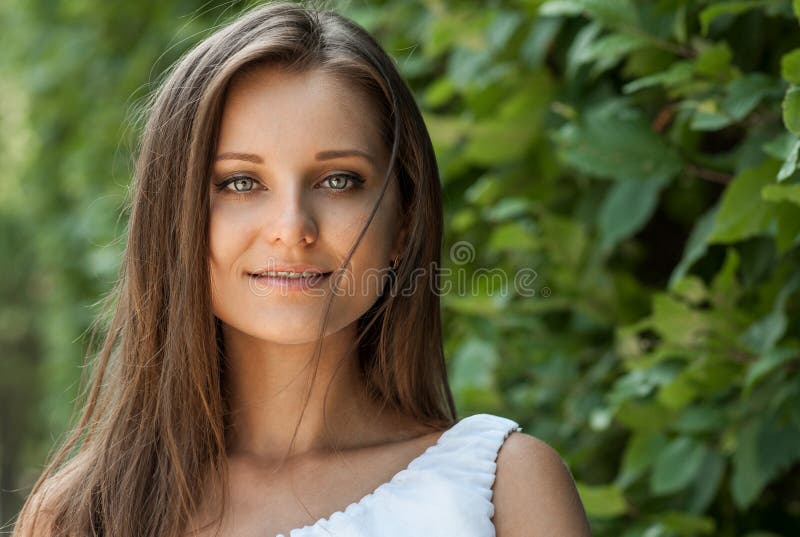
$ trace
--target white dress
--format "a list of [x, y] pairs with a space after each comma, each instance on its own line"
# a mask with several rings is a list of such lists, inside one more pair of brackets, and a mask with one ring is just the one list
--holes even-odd
[[291, 530], [288, 537], [495, 537], [495, 529], [491, 519], [494, 513], [492, 498], [498, 450], [511, 432], [521, 430], [517, 423], [509, 419], [489, 414], [478, 414], [462, 419], [441, 435], [438, 441], [377, 489], [340, 511], [305, 527]]

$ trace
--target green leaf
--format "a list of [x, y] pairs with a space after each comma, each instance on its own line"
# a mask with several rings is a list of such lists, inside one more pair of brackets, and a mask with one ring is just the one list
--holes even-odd
[[706, 101], [698, 104], [696, 111], [693, 116], [690, 126], [691, 130], [704, 131], [712, 131], [721, 129], [734, 122], [734, 118], [722, 112], [715, 101]]
[[[784, 185], [771, 184], [764, 186], [761, 192], [764, 200], [772, 202], [778, 202], [785, 201], [800, 205], [800, 184]], [[800, 218], [800, 212], [797, 217]]]
[[535, 204], [532, 200], [521, 197], [513, 197], [509, 196], [501, 199], [494, 204], [484, 209], [483, 215], [486, 220], [491, 223], [497, 223], [518, 218], [530, 213]]
[[495, 52], [501, 51], [507, 44], [509, 40], [522, 22], [522, 17], [520, 13], [513, 11], [494, 11], [494, 16], [485, 33], [488, 47]]
[[746, 332], [742, 334], [740, 341], [744, 344], [752, 351], [762, 353], [767, 351], [773, 347], [786, 331], [788, 321], [784, 312], [779, 310], [771, 313], [751, 325]]
[[461, 391], [467, 389], [491, 390], [494, 386], [494, 370], [499, 360], [497, 352], [493, 345], [488, 341], [473, 338], [466, 341], [459, 349], [453, 358], [453, 369], [452, 382], [454, 391]]
[[674, 511], [659, 516], [662, 525], [670, 532], [669, 535], [678, 535], [682, 537], [695, 537], [699, 535], [713, 535], [717, 525], [711, 517], [705, 517]]
[[756, 419], [740, 430], [737, 436], [737, 445], [733, 455], [733, 474], [731, 482], [731, 491], [735, 502], [740, 509], [746, 509], [753, 504], [765, 486], [781, 471], [800, 458], [800, 431], [785, 424], [778, 423], [776, 419], [770, 417], [763, 419]]
[[761, 147], [766, 154], [782, 161], [786, 160], [789, 156], [795, 144], [800, 138], [789, 132], [785, 131], [781, 131], [781, 132], [761, 146]]
[[525, 155], [530, 145], [538, 137], [537, 121], [511, 121], [494, 119], [480, 122], [470, 126], [468, 141], [463, 150], [463, 157], [477, 164], [490, 165], [520, 158]]
[[495, 174], [485, 174], [480, 177], [468, 188], [464, 191], [464, 199], [470, 203], [480, 206], [489, 206], [502, 196], [502, 181], [501, 177]]
[[518, 223], [508, 223], [495, 227], [492, 231], [488, 244], [491, 251], [496, 252], [512, 251], [527, 252], [532, 252], [538, 250], [541, 246], [541, 241], [537, 236], [532, 233], [530, 229]]
[[699, 17], [701, 25], [701, 31], [703, 35], [707, 35], [711, 23], [720, 16], [727, 15], [735, 16], [748, 10], [760, 7], [763, 7], [771, 3], [767, 0], [750, 0], [748, 1], [735, 1], [717, 4], [712, 5], [702, 10]]
[[777, 180], [780, 182], [785, 180], [792, 176], [797, 169], [798, 161], [798, 156], [800, 153], [800, 139], [796, 139], [796, 140], [790, 149], [788, 154], [785, 158], [785, 160], [777, 176]]
[[610, 27], [637, 26], [637, 11], [630, 0], [552, 0], [543, 3], [539, 8], [539, 14], [543, 16], [570, 16], [583, 14]]
[[620, 472], [615, 482], [624, 489], [630, 485], [649, 468], [652, 466], [658, 455], [667, 444], [667, 439], [661, 432], [655, 431], [636, 431], [634, 435], [630, 438], [625, 448]]
[[670, 442], [667, 446], [659, 455], [655, 463], [650, 483], [653, 494], [658, 495], [664, 495], [676, 492], [684, 488], [694, 480], [701, 468], [708, 451], [704, 444], [687, 437], [679, 437]]
[[684, 409], [683, 413], [674, 426], [674, 430], [684, 433], [703, 433], [721, 429], [725, 422], [724, 410], [713, 406], [709, 404], [701, 404]]
[[741, 337], [741, 341], [750, 347], [753, 352], [764, 353], [772, 349], [785, 332], [788, 325], [788, 319], [786, 315], [786, 303], [800, 286], [800, 272], [796, 272], [782, 286], [775, 299], [772, 312], [752, 325], [748, 329]]
[[668, 408], [675, 409], [681, 409], [690, 403], [698, 394], [689, 374], [679, 374], [676, 378], [667, 384], [661, 387], [658, 393], [658, 401]]
[[655, 293], [652, 298], [653, 306], [653, 311], [650, 318], [653, 329], [657, 331], [664, 341], [670, 342], [683, 346], [690, 346], [695, 345], [703, 332], [708, 329], [709, 321], [705, 313], [701, 310], [695, 310], [683, 302], [665, 293]]
[[683, 300], [696, 307], [709, 298], [708, 291], [702, 278], [692, 275], [681, 278], [669, 289], [671, 293]]
[[741, 258], [737, 250], [732, 247], [727, 247], [725, 258], [722, 266], [714, 276], [711, 283], [712, 295], [712, 301], [717, 305], [734, 303], [741, 291], [737, 275], [737, 272], [741, 263]]
[[627, 505], [624, 496], [621, 491], [616, 485], [596, 486], [589, 485], [578, 481], [576, 484], [579, 495], [588, 516], [595, 518], [612, 518], [624, 514], [627, 510]]
[[686, 61], [680, 61], [673, 64], [666, 70], [634, 80], [624, 85], [622, 89], [624, 93], [629, 94], [647, 88], [655, 86], [663, 86], [668, 89], [683, 85], [692, 79], [694, 72], [694, 68], [693, 63]]
[[796, 135], [800, 136], [800, 86], [793, 86], [788, 89], [782, 104], [783, 116], [784, 124], [789, 131]]
[[582, 124], [569, 123], [560, 129], [556, 137], [562, 158], [570, 165], [582, 172], [592, 176], [620, 180], [650, 180], [655, 182], [669, 180], [681, 170], [683, 163], [677, 152], [665, 143], [661, 137], [654, 133], [642, 115], [621, 103], [614, 101], [589, 110]]
[[598, 226], [601, 239], [601, 249], [607, 252], [611, 251], [620, 241], [629, 237], [641, 229], [648, 221], [657, 207], [659, 195], [666, 182], [664, 178], [658, 177], [654, 179], [641, 181], [622, 181], [613, 185], [605, 199], [598, 215]]
[[767, 422], [760, 432], [759, 440], [760, 456], [764, 464], [766, 474], [770, 481], [782, 471], [788, 468], [800, 459], [800, 428], [797, 424], [776, 416]]
[[784, 254], [800, 241], [800, 219], [797, 214], [797, 209], [792, 205], [788, 203], [781, 203], [776, 206], [776, 216], [778, 229], [775, 240], [778, 255]]
[[695, 262], [703, 256], [707, 250], [708, 240], [714, 228], [719, 205], [713, 207], [700, 218], [693, 229], [686, 244], [682, 258], [671, 274], [668, 286], [670, 290], [673, 290], [677, 282], [681, 280]]
[[709, 450], [695, 481], [689, 507], [689, 511], [693, 513], [701, 513], [706, 511], [717, 495], [723, 479], [726, 465], [725, 460], [719, 453]]
[[588, 60], [584, 60], [584, 55], [588, 50], [596, 38], [602, 33], [603, 29], [602, 25], [596, 21], [592, 21], [579, 29], [567, 50], [565, 76], [569, 79], [575, 79], [579, 68]]
[[520, 51], [521, 57], [528, 66], [537, 68], [542, 65], [546, 57], [551, 44], [563, 25], [564, 20], [559, 18], [539, 18], [531, 24], [530, 29], [527, 36], [522, 44]]
[[441, 106], [449, 101], [455, 94], [455, 87], [452, 82], [448, 77], [441, 77], [428, 86], [424, 93], [423, 100], [428, 107], [436, 107]]
[[562, 217], [554, 213], [541, 214], [538, 222], [540, 226], [541, 241], [547, 250], [553, 262], [565, 266], [578, 266], [587, 246], [586, 230], [580, 222], [574, 219]]
[[584, 48], [576, 55], [575, 60], [578, 64], [592, 63], [592, 75], [596, 76], [612, 68], [625, 56], [636, 50], [649, 45], [649, 42], [641, 37], [633, 35], [613, 33], [596, 40]]
[[430, 22], [424, 35], [425, 39], [425, 53], [431, 56], [435, 57], [449, 50], [457, 50], [463, 47], [473, 49], [482, 48], [485, 43], [485, 35], [486, 29], [490, 22], [491, 13], [487, 11], [467, 14], [463, 11], [453, 13], [451, 17], [433, 17]]
[[424, 119], [430, 133], [431, 138], [437, 153], [445, 153], [462, 141], [466, 134], [467, 128], [465, 122], [458, 118], [441, 115], [426, 113]]
[[793, 84], [800, 84], [800, 47], [782, 56], [781, 61], [781, 72], [782, 78]]
[[773, 219], [773, 210], [761, 197], [761, 191], [764, 186], [773, 182], [779, 168], [777, 161], [769, 159], [759, 166], [744, 171], [735, 177], [727, 187], [723, 195], [712, 232], [708, 239], [708, 243], [732, 243], [767, 231]]
[[761, 380], [780, 367], [794, 359], [800, 359], [800, 349], [782, 347], [770, 349], [749, 366], [743, 386], [745, 393], [749, 393]]
[[711, 77], [717, 77], [727, 72], [730, 66], [733, 55], [729, 45], [723, 42], [704, 49], [695, 61], [694, 72]]
[[487, 48], [474, 49], [465, 47], [456, 47], [450, 51], [447, 63], [447, 76], [458, 90], [465, 92], [482, 89], [502, 78], [504, 74], [503, 70], [509, 68], [507, 64], [494, 62], [492, 52]]
[[542, 3], [539, 7], [539, 16], [572, 16], [581, 14], [584, 10], [582, 2], [575, 0], [553, 0]]
[[726, 95], [721, 104], [723, 110], [736, 120], [741, 120], [751, 113], [765, 97], [780, 96], [783, 90], [782, 85], [773, 78], [761, 73], [755, 73], [734, 80], [726, 86]]
[[616, 419], [628, 427], [640, 431], [661, 431], [674, 421], [674, 412], [666, 408], [657, 402], [640, 402], [629, 400], [621, 404], [616, 413]]

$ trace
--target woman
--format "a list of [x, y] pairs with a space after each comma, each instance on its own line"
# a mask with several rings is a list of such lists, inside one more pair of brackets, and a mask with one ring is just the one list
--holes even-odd
[[570, 474], [554, 451], [501, 416], [477, 415], [457, 421], [443, 361], [435, 267], [439, 261], [442, 230], [440, 188], [433, 148], [412, 95], [382, 48], [361, 28], [334, 13], [288, 4], [269, 4], [253, 10], [200, 43], [175, 66], [152, 101], [136, 168], [127, 246], [119, 282], [107, 305], [114, 315], [99, 355], [81, 421], [36, 484], [18, 520], [15, 535], [204, 536], [468, 536], [589, 535], [588, 526]]

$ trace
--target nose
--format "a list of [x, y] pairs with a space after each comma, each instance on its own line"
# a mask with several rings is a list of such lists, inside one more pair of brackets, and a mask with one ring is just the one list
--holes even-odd
[[305, 205], [299, 191], [294, 191], [281, 197], [268, 211], [273, 214], [267, 227], [267, 232], [271, 243], [283, 243], [288, 248], [302, 243], [311, 244], [316, 241], [318, 230], [317, 224], [312, 212]]

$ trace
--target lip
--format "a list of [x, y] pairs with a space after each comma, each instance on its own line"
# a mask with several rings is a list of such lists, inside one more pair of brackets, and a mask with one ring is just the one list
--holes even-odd
[[313, 275], [305, 278], [291, 278], [276, 276], [263, 276], [249, 275], [250, 281], [253, 282], [251, 289], [260, 293], [270, 294], [274, 291], [280, 291], [281, 293], [289, 291], [305, 291], [321, 287], [329, 278], [332, 272], [317, 273], [316, 271]]
[[306, 272], [324, 274], [331, 272], [315, 265], [305, 264], [282, 264], [270, 263], [263, 267], [255, 269], [254, 271], [248, 273], [251, 277], [268, 271], [281, 272], [295, 272], [299, 273]]

